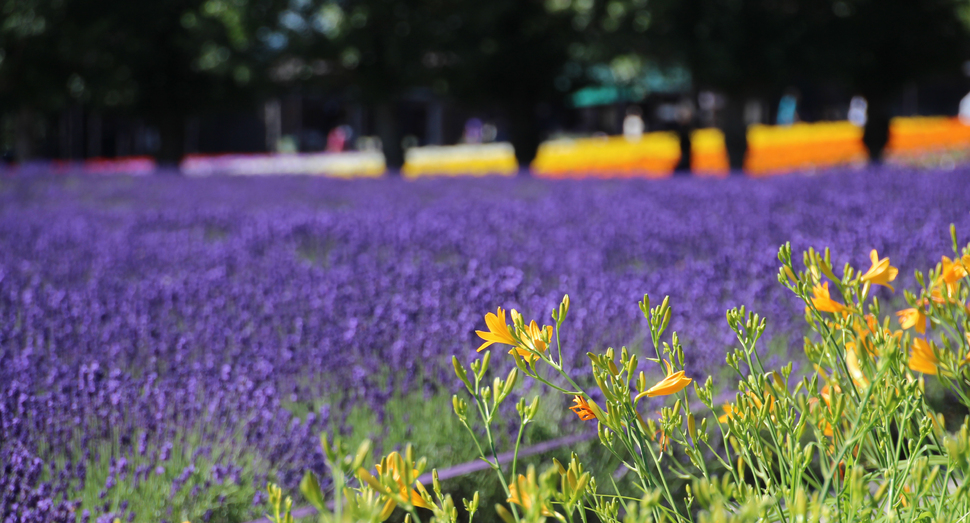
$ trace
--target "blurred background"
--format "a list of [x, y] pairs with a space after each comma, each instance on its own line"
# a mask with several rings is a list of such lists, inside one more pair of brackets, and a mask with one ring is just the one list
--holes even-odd
[[[0, 6], [0, 148], [7, 168], [71, 168], [142, 171], [174, 166], [189, 174], [272, 171], [346, 175], [377, 175], [402, 169], [406, 175], [449, 172], [514, 174], [531, 165], [533, 173], [557, 176], [598, 171], [664, 176], [678, 170], [720, 175], [742, 167], [752, 174], [881, 160], [925, 149], [963, 151], [970, 143], [963, 121], [970, 122], [970, 71], [970, 2], [955, 0], [409, 0], [4, 0]], [[460, 149], [430, 147], [467, 144]]]

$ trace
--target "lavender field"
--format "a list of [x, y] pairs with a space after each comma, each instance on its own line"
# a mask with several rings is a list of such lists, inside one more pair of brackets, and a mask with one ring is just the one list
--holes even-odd
[[[143, 520], [133, 505], [152, 496], [193, 508], [160, 515], [173, 522], [190, 513], [212, 521], [232, 520], [232, 514], [261, 515], [261, 492], [269, 476], [292, 490], [307, 467], [322, 472], [318, 435], [324, 431], [351, 432], [353, 406], [366, 406], [379, 423], [393, 398], [449, 396], [457, 387], [449, 357], [474, 352], [485, 313], [501, 305], [548, 323], [548, 314], [566, 292], [574, 304], [563, 330], [565, 349], [581, 370], [588, 350], [641, 345], [647, 325], [635, 303], [648, 291], [655, 299], [669, 293], [675, 311], [672, 326], [683, 338], [690, 376], [718, 375], [731, 337], [723, 311], [744, 304], [768, 317], [768, 343], [787, 358], [801, 351], [802, 308], [777, 282], [777, 248], [790, 240], [795, 251], [831, 246], [835, 265], [866, 266], [873, 247], [900, 267], [899, 287], [913, 286], [913, 269], [929, 267], [950, 251], [949, 224], [954, 222], [963, 242], [970, 238], [970, 171], [917, 171], [885, 168], [808, 177], [549, 182], [532, 179], [368, 180], [345, 182], [303, 178], [228, 179], [138, 178], [3, 178], [0, 187], [0, 522]], [[902, 300], [881, 288], [880, 299]]]

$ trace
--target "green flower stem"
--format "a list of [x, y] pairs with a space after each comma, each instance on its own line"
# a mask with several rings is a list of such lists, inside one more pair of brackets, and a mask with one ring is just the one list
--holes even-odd
[[517, 458], [523, 433], [528, 421], [526, 420], [524, 415], [520, 415], [520, 426], [518, 431], [513, 454], [512, 466], [511, 471], [511, 475], [512, 481], [516, 481]]
[[422, 521], [415, 508], [413, 505], [409, 504], [409, 509], [408, 507], [407, 511], [412, 517], [414, 522], [417, 523], [422, 523]]
[[[511, 493], [508, 484], [501, 469], [501, 465], [498, 459], [498, 454], [490, 426], [492, 419], [487, 403], [481, 397], [481, 380], [476, 372], [473, 397], [485, 427], [487, 441], [493, 460], [490, 460], [487, 456], [474, 432], [464, 420], [462, 423], [471, 435], [478, 449], [480, 456], [496, 473], [506, 495], [510, 497]], [[515, 522], [521, 521], [514, 503], [510, 505]]]

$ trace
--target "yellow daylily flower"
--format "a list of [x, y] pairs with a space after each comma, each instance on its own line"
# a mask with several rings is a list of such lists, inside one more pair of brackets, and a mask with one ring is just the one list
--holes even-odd
[[[397, 500], [392, 496], [397, 493], [401, 498], [406, 499], [414, 506], [428, 509], [432, 508], [415, 489], [411, 489], [405, 480], [402, 470], [406, 466], [403, 459], [397, 451], [388, 454], [386, 461], [388, 473], [396, 484], [397, 492], [393, 492], [390, 487], [386, 487], [365, 469], [360, 468], [357, 473], [358, 477], [383, 495], [387, 500], [379, 516], [380, 521], [386, 520], [397, 506]], [[379, 463], [376, 467], [379, 476], [385, 474]], [[416, 486], [423, 491], [425, 490], [421, 482], [416, 482]]]
[[841, 313], [845, 311], [845, 306], [831, 299], [829, 291], [828, 282], [821, 285], [815, 285], [813, 288], [813, 295], [812, 302], [816, 309], [820, 311], [834, 313]]
[[917, 333], [924, 334], [926, 330], [927, 320], [924, 310], [920, 307], [918, 308], [911, 308], [896, 312], [898, 317], [900, 324], [903, 329], [907, 329], [915, 327]]
[[576, 395], [574, 398], [575, 405], [569, 408], [577, 414], [582, 421], [586, 421], [598, 418], [589, 402], [582, 396]]
[[667, 367], [667, 371], [668, 375], [661, 381], [646, 391], [646, 396], [651, 397], [662, 396], [674, 394], [682, 390], [693, 381], [691, 378], [685, 376], [685, 371], [680, 371], [671, 373], [670, 363], [665, 360], [664, 362]]
[[939, 361], [934, 352], [931, 345], [925, 339], [915, 338], [909, 362], [909, 369], [926, 374], [936, 375], [938, 371], [937, 366]]
[[[531, 511], [536, 502], [538, 487], [534, 469], [530, 467], [528, 473], [528, 477], [521, 474], [519, 474], [517, 479], [509, 485], [509, 489], [510, 497], [505, 501], [517, 504], [527, 511]], [[538, 508], [541, 515], [549, 517], [555, 517], [555, 514], [551, 511], [544, 504]]]
[[877, 251], [873, 249], [870, 254], [870, 258], [872, 262], [872, 267], [866, 273], [861, 276], [861, 281], [885, 286], [894, 291], [894, 288], [888, 283], [896, 279], [898, 272], [898, 268], [890, 266], [890, 261], [888, 257], [879, 260]]
[[[488, 313], [484, 317], [489, 331], [476, 331], [477, 335], [485, 341], [477, 350], [482, 351], [493, 344], [498, 343], [512, 346], [508, 354], [516, 353], [521, 357], [530, 362], [534, 361], [539, 358], [533, 351], [544, 353], [551, 342], [554, 329], [550, 326], [544, 326], [540, 328], [534, 320], [523, 328], [510, 327], [506, 322], [505, 310], [498, 306], [496, 314]], [[510, 312], [515, 325], [521, 325], [521, 317], [514, 309]], [[513, 329], [518, 329], [517, 335], [513, 333]]]
[[476, 335], [486, 341], [476, 350], [480, 352], [494, 343], [499, 343], [516, 346], [518, 342], [511, 333], [506, 322], [505, 310], [498, 306], [496, 314], [488, 313], [485, 316], [486, 325], [488, 326], [489, 331], [476, 331]]

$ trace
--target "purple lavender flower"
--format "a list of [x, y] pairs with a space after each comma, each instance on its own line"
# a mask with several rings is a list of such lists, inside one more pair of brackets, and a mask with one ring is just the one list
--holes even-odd
[[[675, 311], [670, 326], [681, 334], [692, 379], [717, 370], [733, 341], [723, 319], [724, 309], [743, 304], [768, 318], [767, 342], [801, 338], [800, 306], [775, 280], [777, 246], [790, 240], [796, 250], [831, 246], [835, 265], [869, 266], [867, 255], [874, 247], [901, 269], [897, 289], [913, 285], [912, 269], [928, 267], [949, 251], [948, 224], [955, 223], [963, 241], [970, 237], [968, 170], [922, 172], [886, 167], [814, 177], [585, 181], [506, 179], [333, 181], [301, 178], [245, 179], [116, 178], [112, 179], [17, 178], [0, 187], [0, 318], [0, 372], [0, 513], [29, 523], [73, 518], [78, 492], [92, 476], [100, 448], [117, 448], [111, 483], [164, 475], [178, 439], [202, 426], [211, 449], [239, 446], [259, 455], [292, 492], [306, 467], [320, 467], [318, 433], [347, 423], [332, 417], [352, 403], [368, 404], [379, 416], [398, 386], [407, 391], [449, 391], [457, 387], [448, 358], [453, 354], [473, 354], [486, 311], [513, 307], [541, 321], [567, 292], [574, 303], [561, 337], [574, 369], [585, 369], [584, 352], [612, 345], [642, 349], [646, 325], [635, 304], [645, 293], [670, 296]], [[240, 470], [225, 462], [208, 480], [241, 482]], [[82, 522], [110, 515], [103, 505], [81, 510]], [[313, 402], [337, 392], [345, 404], [315, 407]], [[316, 414], [299, 420], [289, 409], [294, 403]], [[884, 303], [900, 297], [882, 288], [874, 290]], [[187, 457], [218, 461], [215, 449]], [[151, 461], [129, 475], [135, 455]], [[390, 368], [394, 380], [373, 371]]]

